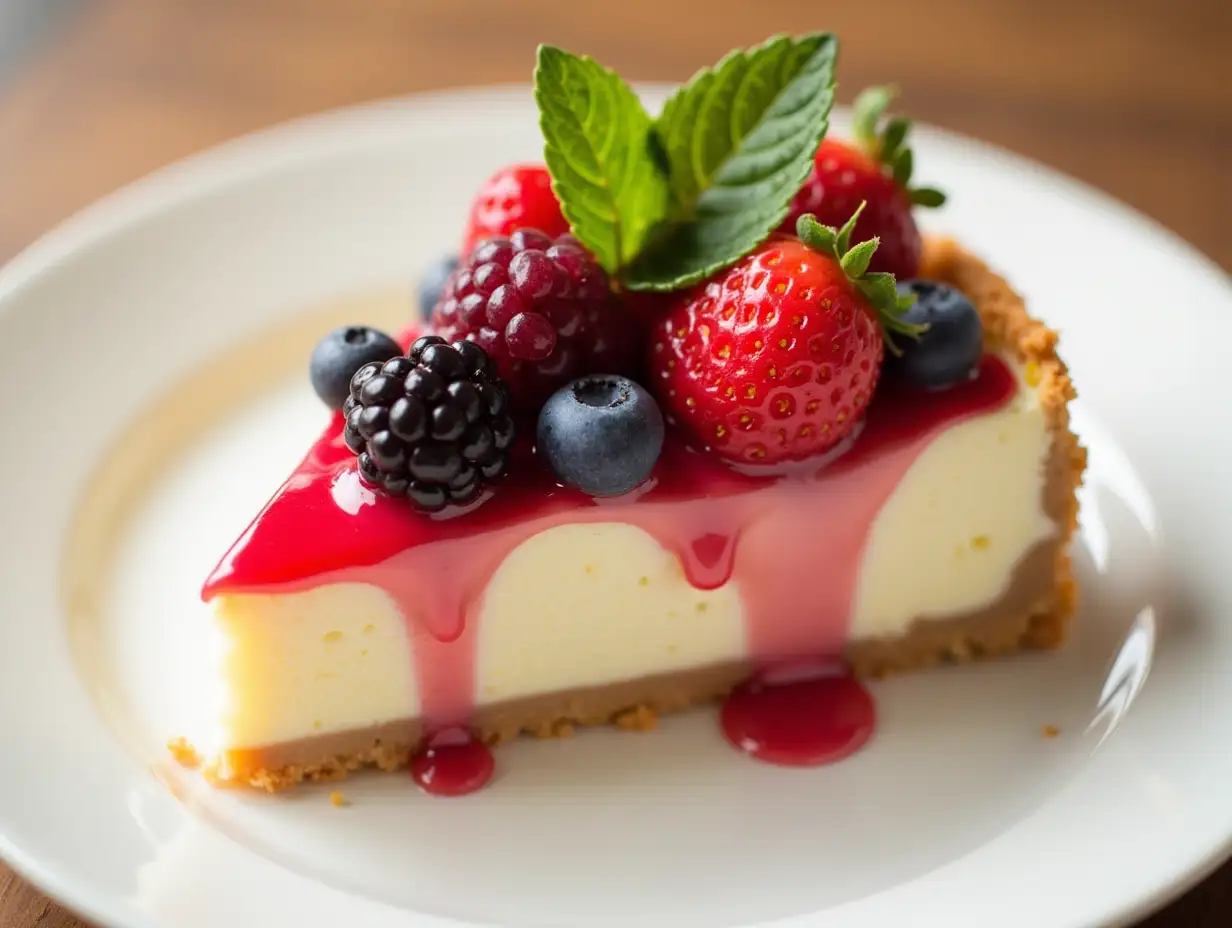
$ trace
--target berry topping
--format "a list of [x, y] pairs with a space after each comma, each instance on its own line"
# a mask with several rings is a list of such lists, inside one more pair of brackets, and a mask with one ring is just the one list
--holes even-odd
[[462, 505], [477, 499], [481, 489], [505, 473], [514, 432], [505, 389], [489, 356], [477, 345], [468, 341], [451, 345], [437, 335], [417, 338], [407, 355], [363, 365], [350, 382], [350, 395], [342, 409], [347, 418], [343, 433], [348, 448], [358, 456], [358, 469], [364, 483], [390, 496], [405, 496], [419, 509], [434, 513], [451, 504]]
[[553, 240], [537, 229], [520, 229], [507, 238], [492, 238], [478, 245], [451, 276], [432, 320], [437, 331], [451, 341], [473, 340], [492, 357], [517, 402], [533, 410], [554, 390], [583, 373], [598, 371], [628, 372], [637, 355], [637, 326], [624, 314], [609, 287], [607, 275], [570, 235]]
[[776, 237], [726, 271], [681, 296], [652, 333], [650, 359], [656, 388], [670, 419], [723, 459], [749, 467], [811, 459], [828, 451], [853, 434], [873, 396], [890, 331], [914, 335], [917, 329], [898, 318], [908, 301], [899, 299], [891, 275], [865, 273], [877, 243], [873, 240], [849, 248], [858, 210], [841, 230], [823, 227], [810, 216], [800, 219], [799, 240]]
[[889, 119], [883, 131], [877, 127], [894, 94], [888, 87], [873, 87], [861, 94], [854, 106], [857, 145], [827, 138], [818, 146], [808, 178], [792, 202], [789, 212], [779, 231], [793, 235], [800, 215], [812, 214], [823, 224], [840, 226], [862, 201], [868, 204], [852, 235], [857, 242], [877, 237], [881, 241], [869, 268], [905, 278], [917, 275], [923, 243], [911, 209], [915, 205], [934, 207], [944, 202], [944, 194], [929, 188], [909, 188], [914, 160], [906, 139], [911, 124], [903, 118]]
[[971, 378], [977, 370], [983, 351], [982, 321], [972, 302], [960, 291], [944, 283], [922, 280], [911, 280], [898, 284], [899, 293], [915, 298], [915, 302], [902, 316], [903, 321], [928, 326], [917, 341], [904, 341], [902, 355], [888, 359], [887, 371], [916, 386], [932, 389], [945, 388]]
[[551, 178], [545, 165], [538, 164], [517, 164], [500, 169], [484, 183], [472, 203], [462, 249], [463, 254], [469, 253], [482, 240], [495, 237], [507, 237], [520, 228], [537, 228], [554, 237], [568, 233], [569, 227], [561, 212], [561, 207], [551, 187]]
[[339, 410], [348, 399], [351, 379], [359, 369], [370, 362], [383, 362], [400, 354], [402, 349], [392, 337], [367, 326], [353, 325], [338, 328], [327, 334], [315, 347], [310, 357], [309, 370], [311, 383], [316, 393], [328, 407]]
[[458, 266], [459, 260], [457, 256], [445, 256], [436, 260], [424, 271], [419, 280], [418, 299], [421, 316], [425, 321], [430, 320], [434, 309], [441, 297], [449, 277]]
[[562, 482], [594, 497], [615, 496], [630, 492], [646, 481], [658, 460], [663, 445], [665, 428], [662, 415], [653, 398], [643, 387], [624, 377], [604, 374], [595, 374], [581, 377], [554, 393], [540, 411], [537, 429], [537, 450]]

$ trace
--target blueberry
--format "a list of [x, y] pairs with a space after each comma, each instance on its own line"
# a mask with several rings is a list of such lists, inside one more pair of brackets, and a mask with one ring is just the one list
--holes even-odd
[[420, 276], [418, 296], [421, 314], [424, 321], [430, 321], [435, 307], [439, 301], [448, 279], [460, 262], [457, 256], [445, 256], [433, 262]]
[[662, 415], [655, 401], [643, 387], [626, 378], [613, 375], [587, 375], [571, 382], [554, 393], [542, 408], [537, 424], [537, 448], [559, 480], [592, 496], [616, 496], [632, 491], [649, 477], [660, 455], [665, 429]]
[[352, 378], [360, 368], [371, 362], [383, 363], [401, 354], [401, 348], [393, 338], [375, 329], [366, 326], [352, 325], [336, 329], [327, 334], [313, 350], [310, 361], [310, 379], [316, 394], [331, 408], [340, 409], [348, 398]]
[[978, 366], [983, 350], [982, 323], [974, 305], [962, 292], [945, 283], [923, 280], [910, 280], [898, 283], [899, 293], [916, 295], [917, 301], [903, 315], [903, 321], [930, 326], [918, 340], [903, 338], [898, 341], [903, 353], [899, 358], [887, 353], [888, 368], [896, 375], [912, 385], [928, 389], [945, 388], [970, 378]]

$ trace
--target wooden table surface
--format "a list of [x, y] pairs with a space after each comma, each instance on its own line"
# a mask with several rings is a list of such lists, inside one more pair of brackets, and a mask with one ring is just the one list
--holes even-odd
[[[1232, 124], [1232, 3], [1227, 0], [871, 0], [843, 4], [803, 0], [711, 0], [707, 2], [508, 0], [82, 0], [80, 10], [33, 53], [0, 97], [0, 261], [10, 257], [49, 227], [99, 196], [171, 160], [280, 120], [353, 102], [425, 89], [528, 79], [537, 42], [544, 41], [591, 54], [627, 75], [643, 79], [680, 79], [735, 45], [748, 45], [774, 32], [829, 28], [843, 38], [840, 99], [871, 82], [894, 81], [904, 89], [902, 109], [931, 122], [1004, 145], [1098, 185], [1175, 230], [1224, 267], [1232, 267]], [[1145, 924], [1144, 928], [1223, 928], [1232, 923], [1232, 864]], [[0, 928], [80, 928], [81, 923], [0, 866]]]

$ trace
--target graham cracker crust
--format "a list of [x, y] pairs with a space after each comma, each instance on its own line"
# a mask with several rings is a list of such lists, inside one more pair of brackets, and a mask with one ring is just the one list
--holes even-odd
[[1053, 555], [1053, 579], [1039, 615], [1030, 623], [1019, 648], [1047, 649], [1059, 647], [1067, 637], [1069, 623], [1077, 608], [1078, 588], [1072, 570], [1069, 547], [1077, 527], [1079, 505], [1077, 496], [1087, 465], [1087, 452], [1071, 430], [1068, 405], [1077, 395], [1067, 367], [1057, 354], [1059, 334], [1029, 315], [1024, 300], [1005, 279], [951, 238], [926, 238], [920, 276], [949, 282], [971, 297], [982, 319], [986, 349], [1012, 354], [1024, 365], [1027, 382], [1036, 390], [1051, 438], [1050, 450], [1045, 465], [1044, 511], [1058, 526]]
[[[902, 636], [853, 642], [844, 654], [857, 675], [871, 678], [947, 663], [960, 663], [1030, 649], [1052, 649], [1064, 643], [1077, 603], [1077, 587], [1070, 568], [1069, 545], [1077, 525], [1077, 493], [1086, 465], [1086, 453], [1070, 430], [1068, 403], [1076, 395], [1066, 367], [1056, 353], [1057, 334], [1029, 316], [1021, 297], [982, 261], [950, 239], [933, 239], [926, 239], [921, 276], [952, 283], [972, 298], [982, 318], [987, 349], [1012, 354], [1024, 365], [1028, 384], [1036, 388], [1052, 440], [1045, 468], [1044, 512], [1058, 525], [1057, 534], [1031, 551], [1019, 564], [1005, 594], [995, 603], [966, 615], [916, 620]], [[679, 711], [721, 698], [749, 674], [751, 667], [742, 661], [675, 674], [511, 701], [478, 709], [473, 725], [476, 735], [491, 745], [527, 733], [539, 737], [568, 737], [577, 725], [613, 724], [632, 731], [653, 728], [660, 714]], [[406, 719], [373, 727], [225, 753], [211, 775], [221, 785], [246, 785], [273, 792], [306, 781], [333, 781], [368, 766], [390, 771], [406, 765], [423, 732], [419, 719]]]

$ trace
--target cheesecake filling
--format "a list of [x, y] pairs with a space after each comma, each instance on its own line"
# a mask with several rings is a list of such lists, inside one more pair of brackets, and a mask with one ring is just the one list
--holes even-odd
[[[1036, 395], [1013, 365], [989, 355], [977, 380], [945, 393], [875, 402], [860, 438], [848, 453], [815, 476], [767, 481], [712, 474], [704, 457], [676, 448], [639, 499], [598, 505], [551, 491], [531, 511], [491, 512], [500, 494], [471, 515], [432, 524], [431, 540], [366, 517], [390, 509], [368, 499], [332, 449], [329, 431], [205, 587], [226, 642], [222, 674], [229, 698], [221, 744], [262, 767], [283, 754], [260, 749], [318, 737], [336, 740], [386, 730], [410, 737], [429, 727], [465, 722], [504, 735], [499, 719], [537, 699], [578, 692], [577, 718], [617, 710], [622, 684], [676, 680], [676, 704], [719, 695], [755, 666], [804, 654], [831, 655], [976, 615], [987, 621], [1004, 611], [1007, 640], [1019, 641], [1031, 611], [1030, 590], [1049, 589], [1059, 529], [1044, 507], [1050, 432]], [[264, 544], [293, 537], [294, 519], [286, 498], [338, 517], [333, 540], [314, 538], [308, 560], [263, 558]], [[346, 547], [349, 566], [330, 567], [329, 544]], [[1024, 579], [1037, 563], [1047, 567], [1038, 581]], [[376, 539], [356, 529], [376, 526]]]

